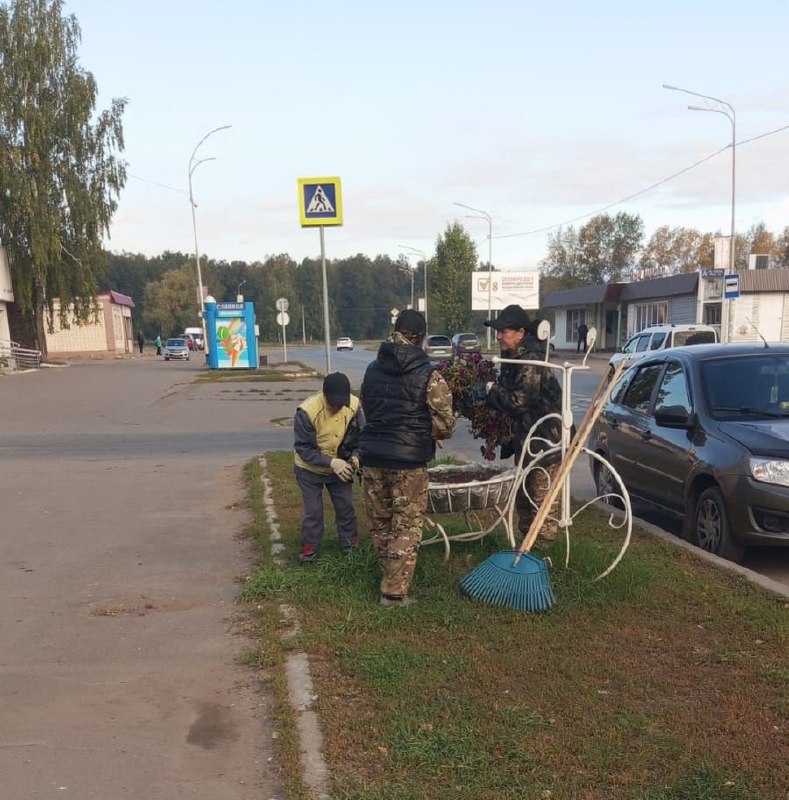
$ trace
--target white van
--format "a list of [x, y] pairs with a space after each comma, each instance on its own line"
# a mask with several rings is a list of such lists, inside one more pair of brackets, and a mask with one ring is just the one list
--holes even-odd
[[609, 360], [609, 366], [612, 371], [623, 361], [628, 366], [653, 351], [675, 347], [699, 344], [718, 343], [718, 337], [716, 329], [710, 326], [702, 324], [664, 324], [649, 327], [632, 336], [617, 353], [613, 354]]
[[204, 348], [203, 332], [201, 327], [185, 327], [184, 333], [192, 336], [195, 342], [195, 346], [200, 350], [203, 350]]

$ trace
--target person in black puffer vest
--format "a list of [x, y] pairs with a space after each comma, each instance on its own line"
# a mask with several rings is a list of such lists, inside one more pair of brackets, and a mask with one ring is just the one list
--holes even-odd
[[360, 397], [366, 423], [360, 434], [359, 451], [363, 472], [365, 505], [371, 536], [382, 575], [380, 587], [382, 605], [389, 607], [409, 605], [413, 600], [408, 595], [413, 577], [428, 499], [427, 463], [435, 456], [436, 442], [451, 437], [455, 426], [451, 393], [445, 380], [430, 361], [421, 346], [426, 333], [425, 318], [415, 310], [409, 309], [398, 315], [393, 335], [380, 345], [376, 359], [368, 366], [361, 386]]
[[[552, 369], [529, 365], [502, 364], [498, 380], [488, 385], [486, 401], [489, 406], [512, 417], [514, 421], [514, 445], [501, 454], [502, 458], [514, 455], [516, 464], [525, 446], [527, 436], [532, 426], [545, 415], [555, 413], [560, 417], [552, 417], [541, 424], [533, 436], [523, 462], [525, 467], [534, 455], [560, 443], [562, 435], [562, 388]], [[530, 320], [526, 311], [517, 305], [509, 305], [503, 309], [496, 319], [484, 322], [495, 329], [502, 357], [510, 359], [545, 361], [545, 343], [538, 339], [536, 334], [537, 322]], [[561, 459], [559, 452], [540, 460], [540, 468], [533, 469], [526, 474], [524, 491], [518, 491], [515, 503], [519, 518], [518, 525], [521, 534], [526, 534], [536, 513], [555, 478]], [[557, 499], [539, 535], [542, 540], [554, 540], [558, 534], [557, 523], [559, 508]]]

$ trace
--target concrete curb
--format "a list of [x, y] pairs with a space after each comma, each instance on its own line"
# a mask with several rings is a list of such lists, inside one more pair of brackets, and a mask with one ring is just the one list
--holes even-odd
[[[292, 651], [286, 661], [286, 671], [289, 701], [296, 715], [296, 724], [300, 745], [300, 755], [304, 782], [319, 800], [330, 800], [330, 777], [328, 767], [323, 756], [323, 744], [318, 715], [313, 708], [317, 697], [314, 691], [307, 654], [302, 651]], [[274, 562], [280, 566], [284, 566], [282, 539], [272, 495], [272, 488], [266, 471], [267, 465], [265, 455], [260, 455], [259, 460], [262, 471], [262, 481], [264, 503], [271, 532], [271, 551]], [[284, 618], [290, 622], [290, 629], [284, 634], [284, 638], [293, 638], [299, 633], [299, 622], [294, 608], [282, 603], [280, 609]]]
[[[789, 600], [789, 587], [769, 577], [756, 572], [748, 568], [705, 551], [674, 535], [654, 524], [634, 515], [633, 522], [653, 536], [671, 544], [682, 548], [699, 558], [716, 566], [740, 575], [752, 583], [785, 599]], [[598, 500], [596, 505], [607, 513], [622, 514], [622, 510]]]

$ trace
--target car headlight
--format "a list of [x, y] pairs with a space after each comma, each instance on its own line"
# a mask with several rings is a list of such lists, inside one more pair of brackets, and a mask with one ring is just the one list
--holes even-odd
[[758, 481], [785, 486], [789, 486], [789, 460], [751, 457], [750, 462], [750, 468], [752, 477]]

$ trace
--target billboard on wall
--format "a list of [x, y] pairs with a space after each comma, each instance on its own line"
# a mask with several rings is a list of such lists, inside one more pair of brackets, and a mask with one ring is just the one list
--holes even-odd
[[534, 271], [473, 271], [472, 276], [471, 307], [473, 311], [487, 311], [489, 307], [493, 310], [500, 310], [511, 304], [517, 304], [526, 309], [539, 309], [539, 273]]

